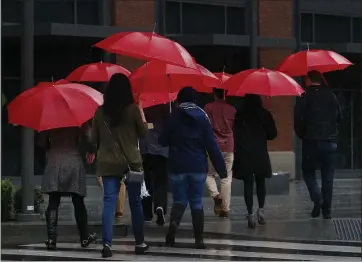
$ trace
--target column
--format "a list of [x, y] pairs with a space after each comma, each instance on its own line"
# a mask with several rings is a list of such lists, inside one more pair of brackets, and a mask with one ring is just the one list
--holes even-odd
[[258, 34], [258, 0], [250, 0], [250, 28], [250, 62], [251, 68], [257, 68], [258, 66], [258, 46], [257, 42]]
[[[22, 196], [22, 200], [21, 213], [17, 214], [17, 220], [22, 221], [31, 221], [40, 219], [39, 214], [34, 214], [34, 131], [27, 128], [22, 128], [21, 141], [22, 141], [21, 158], [21, 174]], [[26, 90], [32, 87], [34, 83], [34, 0], [23, 0], [23, 27], [21, 43], [21, 52], [22, 56], [21, 67], [21, 71], [22, 91]]]

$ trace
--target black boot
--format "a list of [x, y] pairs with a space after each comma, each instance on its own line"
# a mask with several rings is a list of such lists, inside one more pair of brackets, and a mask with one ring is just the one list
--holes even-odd
[[85, 209], [78, 209], [76, 208], [74, 209], [76, 222], [80, 237], [81, 245], [82, 248], [86, 248], [87, 247], [96, 240], [97, 235], [94, 233], [89, 234], [88, 229], [87, 213]]
[[56, 250], [57, 232], [58, 212], [58, 210], [56, 209], [50, 209], [52, 210], [47, 209], [45, 213], [46, 217], [47, 232], [48, 238], [48, 239], [45, 243], [48, 250]]
[[185, 210], [185, 208], [184, 206], [179, 204], [176, 204], [172, 206], [171, 213], [170, 222], [168, 232], [166, 236], [166, 246], [170, 246], [170, 247], [174, 246], [175, 242], [175, 236], [176, 232], [181, 220]]
[[202, 209], [200, 210], [191, 210], [192, 219], [195, 242], [195, 245], [196, 249], [205, 249], [205, 245], [203, 240], [204, 222], [204, 210]]

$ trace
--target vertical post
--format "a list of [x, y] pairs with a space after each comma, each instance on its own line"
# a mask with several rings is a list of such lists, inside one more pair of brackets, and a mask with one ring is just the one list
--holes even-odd
[[[295, 42], [295, 50], [293, 51], [297, 52], [300, 51], [301, 47], [301, 23], [300, 4], [300, 0], [294, 0], [293, 3], [293, 31]], [[302, 149], [301, 140], [295, 135], [297, 134], [293, 133], [293, 145], [295, 157], [295, 179], [297, 180], [301, 180], [302, 176], [301, 171], [301, 147]], [[296, 79], [300, 85], [302, 82], [300, 78]], [[294, 102], [294, 104], [298, 98], [296, 98]]]
[[250, 14], [251, 12], [250, 19], [251, 19], [250, 24], [250, 64], [251, 68], [257, 68], [258, 66], [258, 43], [257, 45], [258, 39], [258, 0], [250, 0]]
[[[106, 26], [110, 26], [111, 22], [111, 18], [110, 20], [111, 15], [110, 0], [100, 0], [101, 4], [100, 12], [101, 20], [101, 25]], [[104, 51], [103, 54], [103, 61], [106, 62], [111, 62], [111, 55], [107, 52]]]
[[[34, 134], [33, 130], [26, 128], [22, 128], [21, 139], [22, 144], [21, 155], [21, 175], [22, 197], [21, 213], [17, 214], [17, 220], [24, 221], [32, 221], [41, 217], [39, 215], [34, 213]], [[22, 91], [26, 90], [32, 87], [34, 83], [34, 56], [33, 58], [34, 50], [34, 0], [23, 0], [23, 18], [21, 46], [22, 61], [21, 62], [21, 69]]]
[[161, 0], [154, 0], [154, 22], [156, 26], [155, 27], [155, 33], [163, 35], [161, 34], [165, 33], [163, 31], [164, 25], [163, 12], [164, 14], [163, 3], [165, 1]]

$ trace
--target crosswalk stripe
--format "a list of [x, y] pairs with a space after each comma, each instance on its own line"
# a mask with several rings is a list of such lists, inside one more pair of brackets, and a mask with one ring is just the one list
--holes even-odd
[[[87, 250], [82, 249], [78, 248], [83, 252], [61, 251], [34, 250], [22, 249], [2, 249], [1, 252], [2, 255], [19, 255], [23, 256], [44, 257], [60, 257], [65, 259], [68, 258], [72, 258], [73, 260], [80, 259], [88, 259], [97, 260], [101, 261], [102, 260], [100, 253], [92, 252], [86, 252]], [[138, 256], [140, 255], [118, 254], [113, 254], [112, 258], [108, 258], [105, 260], [118, 261], [177, 261], [185, 261], [185, 258], [172, 257], [162, 256], [154, 256], [146, 255]], [[209, 259], [201, 259], [199, 260], [212, 261], [216, 261]], [[5, 260], [1, 259], [1, 261], [12, 261], [10, 260]]]
[[[195, 257], [210, 258], [214, 259], [218, 258], [225, 259], [248, 258], [268, 260], [306, 260], [313, 261], [317, 260], [340, 261], [361, 261], [361, 257], [335, 256], [331, 256], [317, 255], [276, 253], [258, 252], [235, 251], [229, 250], [204, 249], [206, 250], [186, 248], [180, 248], [158, 247], [151, 246], [147, 254], [157, 256], [188, 257]], [[112, 249], [116, 255], [122, 252], [130, 253], [134, 251], [134, 245], [112, 245]], [[79, 244], [73, 243], [58, 243], [56, 247], [60, 250], [68, 250], [72, 251], [80, 249]], [[92, 245], [85, 250], [89, 251], [95, 251], [100, 252], [103, 246], [99, 244], [97, 245]], [[28, 245], [24, 245], [24, 247], [37, 248], [44, 248], [44, 244], [32, 244]]]
[[[319, 251], [332, 252], [349, 253], [361, 253], [361, 247], [348, 246], [328, 245], [309, 244], [297, 243], [280, 242], [264, 241], [254, 241], [222, 239], [204, 239], [205, 244], [234, 246], [257, 247], [265, 248], [286, 249], [296, 250]], [[157, 237], [148, 237], [145, 239], [147, 243], [151, 243], [158, 242], [163, 243], [165, 240], [165, 238]], [[185, 243], [190, 244], [194, 243], [194, 240], [189, 238], [176, 238], [177, 243]], [[126, 238], [119, 238], [113, 239], [114, 243], [119, 242], [124, 242], [133, 241], [133, 238], [128, 237]]]

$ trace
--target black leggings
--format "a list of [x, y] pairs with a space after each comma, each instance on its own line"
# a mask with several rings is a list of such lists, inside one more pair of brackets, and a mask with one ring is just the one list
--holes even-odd
[[244, 179], [244, 197], [247, 208], [248, 214], [252, 214], [253, 212], [253, 197], [254, 179], [255, 177], [256, 191], [258, 200], [259, 208], [263, 208], [264, 207], [266, 194], [265, 177], [263, 176], [256, 176], [252, 175], [254, 176], [249, 176], [245, 178]]

